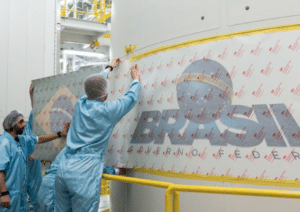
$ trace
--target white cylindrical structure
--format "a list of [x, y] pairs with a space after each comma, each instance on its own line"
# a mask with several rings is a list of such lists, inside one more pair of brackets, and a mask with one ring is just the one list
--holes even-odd
[[[299, 11], [300, 1], [286, 0], [288, 1], [274, 0], [255, 0], [251, 1], [241, 0], [213, 0], [209, 1], [201, 0], [191, 0], [187, 2], [178, 0], [167, 0], [163, 1], [153, 0], [132, 0], [128, 1], [117, 0], [113, 1], [112, 16], [111, 45], [112, 58], [119, 57], [127, 60], [130, 56], [125, 56], [124, 47], [130, 45], [136, 45], [135, 54], [139, 54], [152, 49], [166, 45], [169, 45], [200, 38], [272, 26], [291, 24], [299, 22]], [[222, 211], [227, 212], [238, 211], [286, 211], [296, 209], [298, 204], [298, 200], [268, 198], [231, 196], [210, 194], [180, 193], [180, 211]], [[111, 191], [112, 212], [129, 211], [143, 211], [147, 212], [154, 211], [164, 211], [164, 189], [154, 188], [136, 185], [118, 183], [114, 182]], [[169, 178], [158, 176], [134, 172], [130, 172], [128, 176], [141, 178], [165, 181], [179, 184], [202, 185], [278, 189], [275, 187], [269, 187], [224, 183]], [[282, 188], [288, 190], [299, 190], [291, 188]]]

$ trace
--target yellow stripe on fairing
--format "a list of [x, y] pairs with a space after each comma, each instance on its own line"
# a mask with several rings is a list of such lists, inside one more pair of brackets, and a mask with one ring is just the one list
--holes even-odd
[[261, 34], [268, 33], [273, 33], [287, 31], [291, 31], [300, 30], [300, 24], [292, 24], [288, 25], [285, 25], [268, 27], [249, 30], [231, 33], [213, 36], [202, 38], [192, 40], [179, 43], [166, 46], [162, 46], [142, 53], [131, 57], [130, 62], [138, 61], [139, 60], [162, 52], [166, 52], [171, 51], [177, 49], [184, 48], [197, 45], [202, 44], [228, 39], [236, 37], [240, 37], [244, 36]]
[[300, 188], [300, 181], [296, 180], [281, 180], [267, 179], [253, 178], [235, 177], [229, 176], [207, 175], [201, 174], [183, 173], [164, 171], [145, 168], [134, 168], [133, 171], [143, 173], [149, 174], [166, 177], [173, 178], [186, 179], [195, 180], [210, 181], [228, 183], [249, 184], [258, 185], [269, 186], [290, 187]]

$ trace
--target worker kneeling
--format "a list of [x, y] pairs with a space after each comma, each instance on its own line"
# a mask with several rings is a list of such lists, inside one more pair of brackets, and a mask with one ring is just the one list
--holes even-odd
[[105, 102], [107, 98], [107, 81], [109, 69], [112, 71], [120, 62], [120, 59], [114, 59], [109, 67], [99, 74], [95, 74], [90, 76], [86, 79], [84, 84], [85, 92], [78, 100], [74, 109], [73, 118], [67, 138], [66, 152], [61, 158], [55, 179], [55, 196], [56, 200], [55, 211], [60, 212], [75, 211], [82, 212], [97, 212], [99, 206], [101, 177], [103, 172], [105, 151], [111, 134], [115, 126], [120, 120], [124, 116], [134, 107], [140, 90], [139, 73], [137, 65], [131, 67], [131, 74], [134, 81], [131, 83], [129, 91], [121, 98], [115, 101]]

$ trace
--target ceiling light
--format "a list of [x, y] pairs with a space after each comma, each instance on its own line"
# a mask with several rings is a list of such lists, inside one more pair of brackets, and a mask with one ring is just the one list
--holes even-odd
[[84, 44], [82, 48], [87, 48], [91, 45], [89, 44], [85, 44], [85, 46]]

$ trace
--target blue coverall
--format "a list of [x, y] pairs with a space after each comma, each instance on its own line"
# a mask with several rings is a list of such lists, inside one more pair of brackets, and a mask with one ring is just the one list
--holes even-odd
[[[43, 179], [42, 174], [42, 168], [41, 161], [36, 159], [31, 160], [33, 161], [28, 161], [26, 162], [27, 170], [26, 168], [27, 174], [27, 192], [29, 196], [30, 200], [30, 201], [33, 206], [34, 211], [37, 212], [39, 211], [38, 206], [39, 206], [38, 201], [38, 193]], [[29, 117], [29, 120], [25, 127], [23, 134], [24, 135], [30, 135], [32, 132], [33, 119], [33, 115], [32, 110]]]
[[[115, 126], [123, 116], [124, 116], [135, 106], [141, 85], [139, 81], [136, 80], [131, 83], [129, 91], [121, 98], [115, 101], [103, 102], [97, 99], [89, 99], [85, 93], [78, 99], [74, 109], [73, 119], [67, 137], [66, 153], [62, 156], [55, 180], [55, 188], [56, 204], [55, 211], [60, 212], [74, 211], [75, 212], [97, 212], [99, 206], [101, 178], [104, 166], [104, 158], [109, 138]], [[103, 74], [108, 78], [108, 73], [104, 71]]]
[[[55, 203], [55, 178], [59, 163], [62, 156], [64, 155], [66, 148], [62, 148], [64, 149], [58, 154], [56, 158], [52, 163], [49, 169], [45, 172], [46, 176], [44, 178], [38, 194], [38, 199], [40, 212], [52, 212], [54, 211]], [[111, 174], [114, 175], [115, 173], [115, 169], [111, 167], [105, 166], [103, 173]]]
[[27, 160], [34, 150], [35, 146], [37, 142], [37, 137], [35, 134], [25, 135], [21, 135], [17, 136], [19, 141], [16, 141], [6, 130], [0, 138], [0, 171], [5, 171], [5, 180], [7, 189], [10, 193], [11, 205], [10, 209], [0, 207], [0, 212], [28, 212], [29, 210], [27, 194], [26, 188], [27, 184], [26, 179], [26, 162]]

